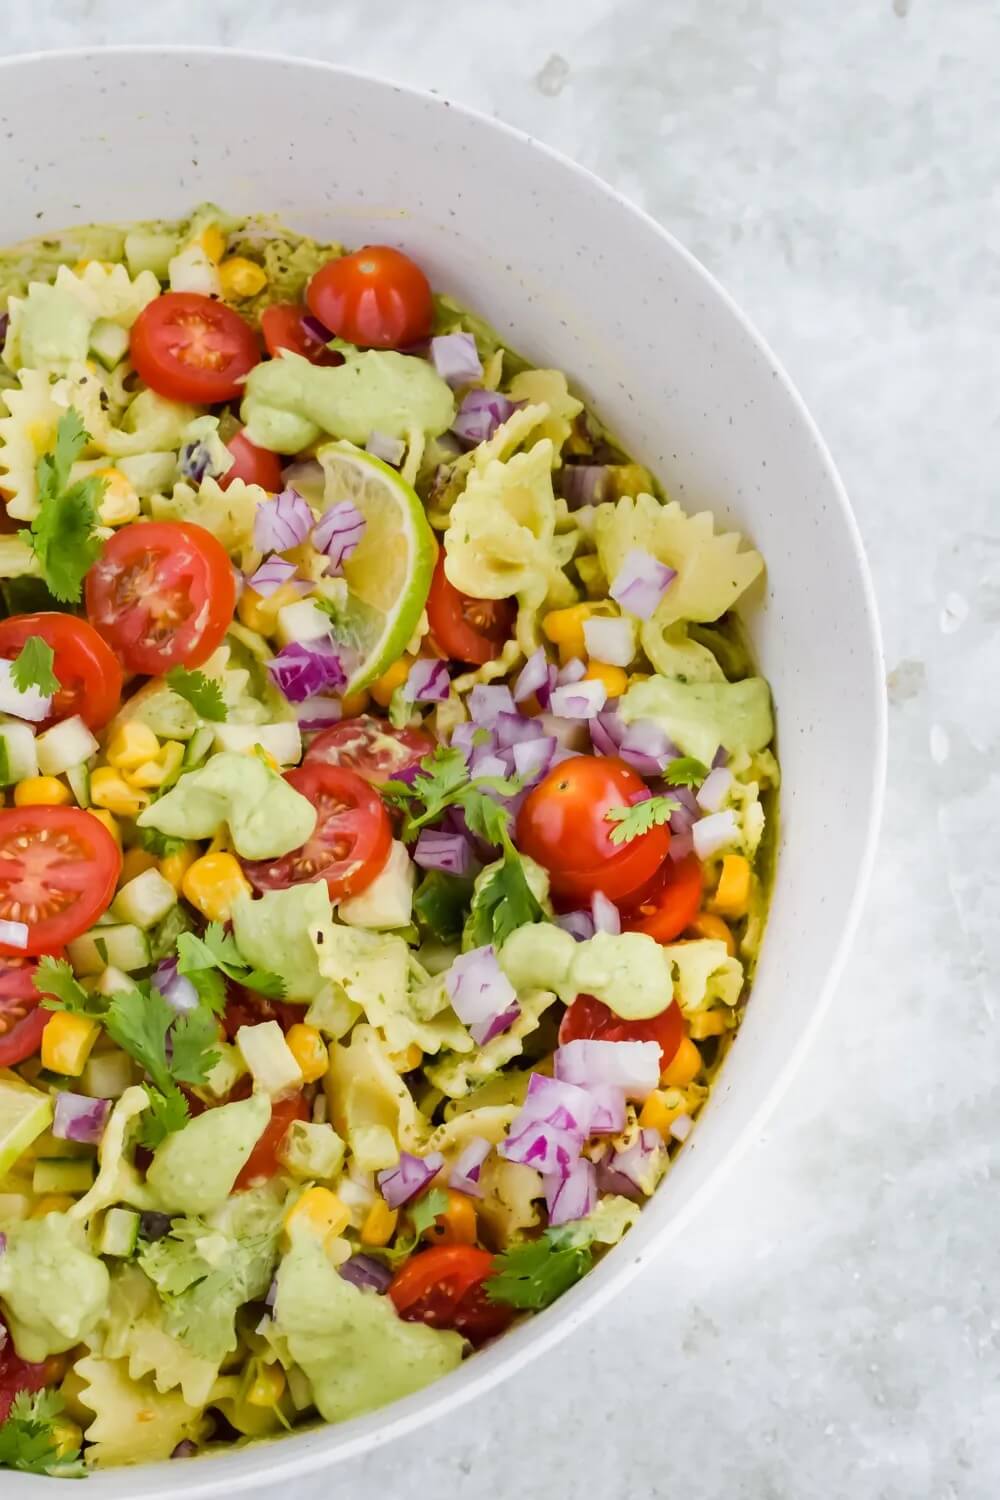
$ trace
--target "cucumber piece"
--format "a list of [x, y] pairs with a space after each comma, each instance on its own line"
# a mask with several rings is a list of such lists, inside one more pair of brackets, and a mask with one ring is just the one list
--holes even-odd
[[37, 1194], [81, 1194], [87, 1192], [93, 1184], [96, 1174], [96, 1165], [94, 1157], [77, 1160], [55, 1159], [39, 1159], [35, 1164], [32, 1181], [33, 1191]]
[[79, 715], [61, 721], [38, 736], [36, 743], [38, 770], [45, 775], [57, 776], [86, 761], [99, 750], [98, 742]]
[[215, 741], [214, 731], [206, 726], [200, 726], [194, 733], [186, 745], [183, 766], [184, 770], [192, 769], [201, 763], [208, 755]]
[[168, 232], [137, 228], [126, 233], [124, 244], [124, 253], [130, 275], [135, 278], [143, 270], [150, 270], [162, 281], [166, 281], [170, 260], [178, 250], [178, 235]]
[[305, 643], [330, 637], [331, 617], [320, 609], [308, 598], [284, 606], [277, 611], [276, 632], [280, 644]]
[[28, 778], [38, 775], [37, 741], [31, 728], [27, 724], [7, 723], [0, 726], [0, 785], [11, 785]]
[[319, 1029], [324, 1036], [337, 1040], [346, 1035], [362, 1013], [360, 1005], [349, 999], [345, 991], [338, 984], [326, 983], [316, 994], [304, 1015], [305, 1023]]
[[91, 1155], [93, 1148], [85, 1143], [57, 1138], [49, 1131], [40, 1136], [34, 1147], [34, 1154], [39, 1158], [48, 1160], [59, 1159], [79, 1159]]
[[291, 1051], [277, 1022], [270, 1021], [240, 1028], [237, 1033], [236, 1043], [257, 1086], [272, 1097], [280, 1097], [301, 1087], [303, 1076], [299, 1065]]
[[90, 789], [90, 772], [88, 767], [85, 763], [81, 763], [68, 769], [66, 775], [70, 788], [79, 807], [86, 809], [91, 806]]
[[75, 971], [83, 975], [99, 974], [109, 965], [130, 973], [147, 966], [150, 961], [148, 941], [143, 931], [135, 925], [123, 923], [96, 928], [67, 944], [67, 952]]
[[213, 731], [215, 744], [221, 750], [242, 753], [250, 751], [258, 745], [281, 765], [293, 765], [301, 761], [302, 751], [301, 734], [297, 722], [290, 721], [281, 723], [258, 725], [223, 723], [215, 725]]
[[204, 1087], [206, 1092], [215, 1099], [221, 1099], [227, 1097], [241, 1077], [245, 1076], [247, 1070], [242, 1056], [237, 1047], [221, 1042], [216, 1049], [219, 1055], [219, 1059], [207, 1076]]
[[89, 1098], [117, 1099], [135, 1082], [135, 1068], [131, 1058], [121, 1050], [115, 1050], [90, 1055], [78, 1083], [73, 1086]]
[[278, 1158], [292, 1176], [302, 1180], [331, 1180], [339, 1174], [342, 1168], [346, 1149], [343, 1141], [331, 1125], [299, 1121], [292, 1121], [277, 1151]]
[[144, 930], [152, 927], [162, 920], [177, 902], [177, 896], [174, 888], [156, 868], [148, 868], [125, 884], [114, 898], [112, 909], [115, 915], [124, 923], [131, 923]]
[[53, 1116], [53, 1104], [50, 1096], [32, 1087], [14, 1074], [0, 1075], [0, 1177], [4, 1177], [13, 1164], [51, 1123]]
[[110, 965], [89, 984], [92, 992], [107, 996], [111, 995], [119, 991], [131, 988], [131, 980], [127, 974], [115, 966]]
[[222, 289], [218, 268], [199, 244], [193, 243], [171, 258], [168, 267], [170, 290], [175, 293], [180, 292], [196, 293], [204, 296], [220, 298]]
[[169, 492], [177, 479], [177, 468], [176, 455], [172, 452], [151, 452], [116, 459], [115, 465], [127, 478], [140, 498], [148, 498], [155, 494]]
[[121, 1258], [128, 1258], [133, 1254], [138, 1240], [140, 1217], [138, 1213], [113, 1206], [106, 1214], [102, 1228], [99, 1243], [99, 1254]]
[[90, 351], [108, 370], [113, 369], [127, 354], [129, 347], [129, 334], [127, 330], [111, 320], [99, 317], [91, 328], [89, 345]]

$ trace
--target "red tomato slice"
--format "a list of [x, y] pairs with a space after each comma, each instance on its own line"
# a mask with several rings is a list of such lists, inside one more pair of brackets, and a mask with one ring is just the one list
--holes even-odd
[[0, 943], [0, 955], [18, 958], [55, 952], [88, 929], [110, 904], [122, 867], [122, 855], [110, 833], [90, 813], [74, 807], [32, 806], [0, 810], [0, 919], [27, 923], [29, 931], [26, 949]]
[[0, 1067], [11, 1067], [38, 1052], [44, 1030], [53, 1013], [40, 1006], [42, 996], [35, 987], [34, 978], [38, 965], [34, 959], [8, 958], [0, 960]]
[[221, 489], [226, 490], [233, 481], [238, 479], [248, 484], [256, 484], [273, 493], [278, 493], [283, 487], [280, 456], [251, 443], [241, 428], [228, 442], [226, 446], [234, 458], [234, 464], [218, 481]]
[[349, 768], [372, 786], [379, 787], [417, 766], [422, 758], [434, 750], [434, 741], [429, 735], [416, 728], [395, 729], [386, 721], [367, 715], [344, 720], [316, 736], [305, 756], [305, 764], [322, 763]]
[[61, 685], [53, 699], [51, 715], [37, 727], [44, 728], [78, 713], [92, 730], [100, 729], [112, 718], [120, 705], [123, 676], [118, 660], [97, 631], [83, 619], [56, 611], [9, 617], [0, 623], [0, 658], [14, 660], [30, 637], [41, 637], [54, 651], [53, 670]]
[[60, 1362], [57, 1356], [39, 1364], [30, 1363], [19, 1358], [15, 1351], [12, 1339], [2, 1319], [0, 1319], [0, 1424], [6, 1421], [15, 1396], [22, 1391], [34, 1393], [49, 1385], [54, 1385], [59, 1378]]
[[162, 675], [175, 666], [196, 667], [205, 662], [221, 643], [232, 620], [236, 597], [234, 572], [224, 548], [207, 529], [187, 522], [139, 522], [124, 527], [108, 539], [102, 556], [88, 572], [85, 583], [86, 608], [90, 620], [119, 657], [128, 671], [152, 676]]
[[444, 572], [444, 553], [438, 557], [427, 602], [428, 620], [432, 642], [443, 656], [467, 664], [482, 665], [498, 656], [511, 633], [516, 615], [516, 609], [511, 600], [480, 600], [463, 594], [450, 583]]
[[565, 899], [585, 900], [598, 890], [616, 902], [644, 888], [664, 862], [671, 834], [666, 826], [658, 826], [620, 846], [611, 841], [614, 823], [606, 818], [610, 809], [633, 804], [648, 793], [640, 774], [617, 758], [580, 755], [554, 766], [525, 799], [517, 818], [517, 846], [549, 871], [554, 894]]
[[244, 377], [260, 360], [261, 354], [254, 331], [240, 315], [221, 302], [194, 292], [166, 292], [147, 305], [137, 318], [131, 330], [130, 355], [138, 375], [153, 391], [175, 401], [213, 404], [233, 400], [242, 394]]
[[239, 1191], [249, 1188], [274, 1176], [279, 1168], [277, 1153], [283, 1139], [293, 1121], [309, 1119], [309, 1107], [302, 1094], [298, 1093], [288, 1098], [273, 1102], [270, 1121], [259, 1138], [234, 1183], [234, 1190]]
[[316, 807], [318, 816], [314, 833], [302, 847], [273, 861], [242, 862], [248, 878], [257, 891], [280, 889], [325, 877], [332, 900], [362, 892], [383, 869], [391, 849], [391, 824], [380, 797], [360, 776], [345, 768], [314, 761], [287, 772], [285, 779]]
[[432, 327], [433, 307], [430, 286], [422, 270], [407, 255], [389, 246], [369, 246], [326, 263], [313, 277], [305, 294], [309, 309], [330, 332], [358, 346], [384, 349], [405, 347], [429, 336]]
[[344, 364], [344, 356], [338, 351], [326, 347], [329, 335], [324, 338], [318, 328], [311, 323], [309, 309], [301, 304], [275, 304], [261, 313], [261, 328], [268, 353], [273, 357], [286, 349], [306, 358], [316, 365], [334, 366]]
[[560, 1045], [580, 1038], [613, 1041], [656, 1041], [661, 1048], [661, 1072], [667, 1068], [675, 1055], [684, 1036], [683, 1015], [676, 1000], [672, 1000], [658, 1016], [639, 1021], [626, 1021], [617, 1016], [610, 1008], [593, 996], [584, 994], [577, 997], [564, 1015], [559, 1030]]
[[432, 1327], [458, 1331], [476, 1347], [505, 1331], [515, 1315], [512, 1307], [491, 1302], [485, 1293], [484, 1282], [495, 1272], [494, 1258], [488, 1251], [468, 1245], [440, 1245], [412, 1256], [395, 1276], [388, 1292], [402, 1320], [422, 1322]]
[[648, 890], [644, 890], [631, 900], [628, 911], [622, 911], [623, 930], [648, 934], [661, 944], [671, 943], [693, 923], [700, 909], [703, 891], [701, 863], [693, 853], [675, 863], [667, 858], [656, 874]]

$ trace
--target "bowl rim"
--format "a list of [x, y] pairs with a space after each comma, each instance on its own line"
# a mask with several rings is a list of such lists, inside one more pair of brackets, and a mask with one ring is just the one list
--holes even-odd
[[558, 1314], [530, 1322], [504, 1336], [493, 1348], [508, 1351], [491, 1363], [465, 1365], [442, 1380], [384, 1408], [342, 1424], [326, 1424], [295, 1434], [235, 1450], [256, 1457], [254, 1471], [234, 1475], [227, 1453], [210, 1454], [181, 1472], [158, 1463], [90, 1476], [96, 1498], [104, 1488], [100, 1480], [123, 1472], [149, 1480], [141, 1487], [142, 1500], [165, 1500], [178, 1494], [197, 1500], [232, 1493], [234, 1484], [251, 1491], [277, 1480], [303, 1477], [377, 1449], [490, 1391], [538, 1356], [551, 1350], [628, 1286], [646, 1260], [663, 1253], [682, 1228], [720, 1186], [778, 1106], [827, 1014], [850, 952], [872, 876], [882, 816], [887, 766], [887, 704], [884, 655], [874, 584], [857, 521], [831, 453], [799, 391], [763, 336], [721, 282], [657, 219], [587, 167], [519, 127], [447, 95], [327, 60], [265, 49], [150, 42], [31, 50], [0, 57], [0, 78], [9, 70], [54, 62], [88, 64], [110, 57], [166, 56], [240, 66], [246, 63], [290, 65], [343, 77], [411, 98], [449, 114], [503, 135], [520, 148], [543, 154], [556, 169], [575, 175], [603, 198], [612, 212], [634, 216], [697, 276], [708, 295], [722, 303], [743, 333], [766, 358], [794, 414], [813, 443], [852, 551], [860, 590], [856, 607], [863, 613], [868, 644], [867, 687], [873, 707], [873, 754], [866, 781], [858, 780], [866, 809], [866, 824], [854, 887], [830, 965], [807, 1020], [740, 1136], [648, 1246], [629, 1255], [628, 1239], [558, 1302]]

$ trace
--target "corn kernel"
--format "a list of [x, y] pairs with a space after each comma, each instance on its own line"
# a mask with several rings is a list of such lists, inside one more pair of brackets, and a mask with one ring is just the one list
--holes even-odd
[[423, 1052], [418, 1043], [412, 1042], [402, 1051], [389, 1054], [389, 1061], [396, 1072], [402, 1074], [411, 1071], [420, 1066], [423, 1056]]
[[146, 850], [139, 848], [132, 848], [126, 852], [123, 859], [121, 876], [118, 884], [123, 885], [150, 869], [156, 867], [157, 861], [155, 857]]
[[729, 1020], [726, 1012], [722, 1010], [707, 1010], [694, 1015], [689, 1023], [691, 1039], [696, 1040], [704, 1040], [712, 1036], [720, 1036], [730, 1029]]
[[661, 1080], [665, 1085], [682, 1088], [690, 1084], [701, 1070], [702, 1062], [701, 1055], [696, 1045], [688, 1037], [684, 1037], [670, 1063], [661, 1075]]
[[50, 1434], [56, 1459], [64, 1459], [79, 1452], [83, 1439], [83, 1434], [80, 1426], [62, 1413], [51, 1422]]
[[398, 1211], [390, 1208], [380, 1197], [373, 1202], [365, 1218], [360, 1233], [361, 1243], [370, 1246], [382, 1246], [388, 1244], [394, 1234], [398, 1218]]
[[95, 475], [104, 480], [104, 490], [99, 507], [99, 518], [103, 525], [112, 527], [124, 525], [136, 519], [140, 513], [140, 503], [136, 489], [124, 473], [115, 467], [103, 467], [95, 471]]
[[13, 796], [14, 804], [19, 807], [39, 805], [66, 805], [72, 801], [72, 795], [68, 787], [54, 776], [35, 776], [27, 778], [15, 786]]
[[370, 702], [370, 695], [366, 690], [362, 690], [346, 696], [342, 699], [342, 710], [343, 718], [353, 718], [366, 712]]
[[289, 1236], [300, 1230], [306, 1230], [326, 1239], [340, 1235], [350, 1222], [350, 1211], [335, 1193], [321, 1186], [315, 1186], [304, 1192], [285, 1214], [283, 1227]]
[[228, 240], [218, 225], [210, 224], [203, 231], [199, 237], [198, 243], [205, 254], [212, 262], [218, 264], [225, 253]]
[[234, 256], [223, 260], [219, 266], [220, 279], [223, 297], [233, 299], [247, 299], [255, 296], [264, 289], [268, 282], [267, 274], [260, 265], [244, 257]]
[[192, 843], [186, 843], [182, 849], [172, 854], [162, 857], [158, 862], [159, 873], [180, 893], [184, 876], [199, 855], [198, 846]]
[[301, 1070], [304, 1079], [307, 1083], [316, 1081], [326, 1073], [329, 1062], [329, 1056], [326, 1045], [320, 1032], [315, 1027], [301, 1023], [295, 1023], [287, 1032], [285, 1040]]
[[749, 903], [751, 876], [749, 861], [743, 855], [732, 854], [724, 856], [718, 885], [709, 906], [715, 913], [735, 919], [746, 915]]
[[240, 620], [247, 628], [265, 635], [272, 633], [276, 626], [278, 611], [286, 605], [296, 602], [302, 597], [292, 584], [284, 584], [271, 595], [264, 598], [248, 587], [243, 590], [237, 606], [237, 613]]
[[664, 1138], [668, 1136], [670, 1126], [674, 1120], [687, 1112], [687, 1105], [682, 1101], [673, 1108], [668, 1105], [663, 1094], [655, 1091], [646, 1098], [639, 1115], [639, 1123], [642, 1128], [654, 1129]]
[[92, 1018], [66, 1011], [58, 1011], [51, 1016], [42, 1034], [41, 1047], [41, 1056], [43, 1067], [52, 1072], [75, 1077], [81, 1074], [100, 1031], [99, 1023]]
[[108, 764], [121, 770], [132, 770], [158, 756], [160, 749], [159, 739], [150, 727], [137, 720], [130, 720], [120, 725], [111, 736], [106, 747], [106, 757]]
[[724, 942], [729, 956], [736, 956], [736, 943], [732, 931], [722, 918], [710, 912], [701, 911], [687, 931], [699, 938]]
[[64, 1194], [49, 1194], [38, 1198], [33, 1203], [29, 1216], [33, 1219], [42, 1218], [51, 1213], [64, 1213], [75, 1206], [76, 1200], [71, 1196]]
[[616, 698], [620, 696], [626, 691], [628, 684], [628, 677], [626, 672], [620, 667], [614, 665], [591, 661], [582, 679], [602, 682], [606, 686], [608, 698]]
[[97, 809], [91, 808], [87, 810], [110, 834], [120, 849], [122, 843], [120, 827], [111, 812], [105, 809]]
[[125, 773], [125, 779], [133, 786], [143, 788], [155, 788], [161, 786], [180, 769], [185, 752], [183, 744], [178, 741], [166, 741], [155, 759], [146, 761], [134, 770]]
[[583, 628], [584, 622], [596, 614], [596, 605], [589, 603], [582, 603], [566, 608], [550, 611], [543, 617], [542, 628], [547, 638], [558, 646], [563, 665], [574, 658], [584, 658], [586, 650]]
[[413, 658], [404, 655], [391, 665], [384, 674], [371, 685], [370, 694], [380, 706], [388, 708], [395, 690], [405, 682], [409, 674]]
[[183, 895], [210, 921], [229, 921], [235, 900], [241, 895], [252, 895], [251, 888], [237, 859], [230, 853], [209, 853], [194, 861], [182, 877], [181, 888]]
[[247, 1391], [245, 1398], [248, 1404], [258, 1407], [272, 1407], [276, 1405], [284, 1393], [286, 1385], [285, 1375], [280, 1365], [276, 1363], [268, 1364], [259, 1363], [256, 1374]]
[[146, 807], [150, 800], [148, 794], [139, 789], [129, 786], [118, 769], [109, 766], [96, 768], [91, 777], [91, 799], [94, 804], [120, 816], [133, 818]]

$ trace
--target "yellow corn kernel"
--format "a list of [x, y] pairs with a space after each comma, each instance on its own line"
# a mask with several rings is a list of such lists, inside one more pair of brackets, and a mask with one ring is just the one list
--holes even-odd
[[650, 674], [643, 672], [634, 672], [629, 674], [628, 679], [629, 686], [649, 680]]
[[368, 708], [370, 701], [370, 695], [366, 690], [361, 691], [348, 695], [342, 699], [342, 709], [343, 719], [352, 718], [363, 714]]
[[75, 1206], [77, 1200], [67, 1194], [49, 1194], [36, 1199], [32, 1205], [29, 1217], [33, 1219], [42, 1218], [51, 1213], [64, 1213]]
[[183, 744], [178, 741], [168, 741], [163, 744], [155, 760], [146, 761], [134, 770], [125, 773], [125, 779], [133, 786], [143, 788], [154, 788], [160, 786], [180, 768], [185, 753]]
[[682, 1088], [690, 1084], [701, 1070], [702, 1060], [698, 1048], [688, 1037], [684, 1037], [678, 1049], [670, 1063], [661, 1075], [661, 1080], [666, 1086]]
[[316, 1081], [326, 1073], [329, 1062], [327, 1047], [319, 1030], [313, 1026], [302, 1023], [296, 1023], [287, 1032], [285, 1040], [301, 1070], [304, 1079], [307, 1083]]
[[564, 664], [574, 658], [584, 659], [586, 650], [583, 626], [585, 621], [596, 614], [596, 606], [591, 603], [583, 603], [549, 612], [542, 619], [542, 628], [547, 638], [558, 646], [561, 660]]
[[148, 870], [157, 866], [157, 858], [142, 848], [132, 848], [127, 851], [124, 856], [119, 884], [123, 885]]
[[192, 843], [186, 843], [183, 849], [162, 858], [158, 861], [159, 871], [170, 884], [180, 893], [185, 875], [198, 856], [199, 852], [198, 846]]
[[276, 1362], [271, 1364], [258, 1363], [257, 1372], [246, 1393], [246, 1402], [252, 1406], [268, 1408], [276, 1405], [284, 1393], [286, 1385], [285, 1375], [280, 1365]]
[[749, 861], [742, 855], [724, 855], [722, 862], [722, 867], [718, 885], [710, 903], [711, 910], [718, 914], [734, 919], [746, 915], [749, 903], [751, 876]]
[[387, 1245], [394, 1234], [398, 1218], [398, 1211], [390, 1208], [381, 1197], [373, 1202], [365, 1218], [360, 1233], [361, 1243], [374, 1247]]
[[120, 725], [109, 739], [106, 750], [106, 759], [110, 765], [120, 770], [133, 770], [158, 756], [160, 749], [160, 742], [153, 730], [139, 720], [130, 720]]
[[218, 225], [212, 224], [204, 229], [197, 242], [208, 258], [218, 265], [226, 251], [227, 239]]
[[100, 1031], [99, 1023], [92, 1018], [65, 1011], [58, 1011], [53, 1014], [42, 1033], [41, 1056], [43, 1067], [50, 1071], [68, 1076], [76, 1077], [81, 1074]]
[[584, 675], [584, 680], [600, 681], [605, 685], [609, 699], [621, 696], [626, 690], [628, 685], [628, 675], [620, 666], [591, 661]]
[[219, 271], [222, 293], [225, 298], [236, 299], [247, 299], [255, 296], [267, 286], [268, 276], [260, 265], [244, 257], [232, 256], [222, 261], [219, 267]]
[[52, 1421], [49, 1431], [56, 1459], [63, 1459], [79, 1452], [83, 1439], [82, 1428], [64, 1414], [60, 1414]]
[[420, 1066], [423, 1056], [423, 1052], [418, 1043], [413, 1042], [400, 1052], [390, 1053], [389, 1060], [395, 1071], [400, 1074], [409, 1072]]
[[122, 843], [120, 827], [111, 812], [105, 809], [87, 809], [91, 816], [95, 817], [110, 834], [120, 849]]
[[391, 665], [386, 672], [371, 685], [370, 694], [380, 706], [388, 708], [394, 691], [406, 681], [413, 661], [411, 657], [404, 655]]
[[210, 921], [226, 921], [230, 918], [233, 906], [238, 896], [252, 894], [251, 888], [237, 859], [230, 853], [219, 852], [206, 854], [192, 863], [182, 878], [181, 889], [184, 896]]
[[697, 1041], [724, 1034], [729, 1028], [727, 1013], [722, 1010], [707, 1010], [694, 1015], [689, 1024], [691, 1038]]
[[732, 931], [722, 918], [710, 912], [701, 911], [687, 931], [699, 938], [724, 942], [729, 956], [736, 956], [736, 943]]
[[284, 1215], [284, 1228], [289, 1237], [299, 1230], [307, 1230], [325, 1239], [340, 1235], [350, 1222], [350, 1212], [337, 1195], [327, 1188], [316, 1186], [306, 1190]]
[[109, 766], [96, 768], [91, 777], [91, 800], [98, 806], [122, 817], [136, 817], [148, 804], [151, 798], [142, 790], [129, 786], [118, 769]]
[[249, 629], [265, 635], [270, 634], [275, 629], [278, 611], [286, 605], [298, 601], [302, 595], [290, 584], [284, 584], [268, 597], [264, 598], [248, 587], [243, 590], [237, 606], [237, 613], [241, 622]]
[[97, 469], [95, 475], [104, 480], [104, 490], [99, 506], [99, 517], [102, 524], [111, 527], [119, 526], [129, 523], [138, 517], [141, 509], [138, 494], [133, 484], [121, 470], [110, 466]]
[[687, 1106], [683, 1101], [674, 1107], [668, 1105], [662, 1093], [653, 1091], [646, 1099], [639, 1114], [639, 1123], [642, 1128], [650, 1128], [655, 1130], [665, 1139], [669, 1132], [669, 1128], [673, 1121], [687, 1112]]
[[72, 795], [68, 787], [56, 777], [42, 775], [27, 778], [14, 787], [14, 804], [19, 807], [39, 805], [66, 805], [72, 801]]

